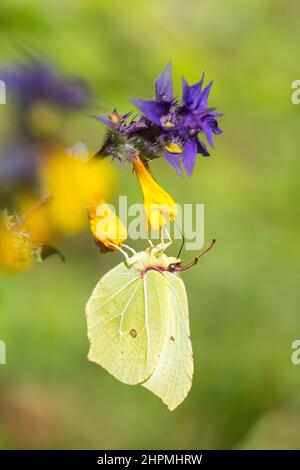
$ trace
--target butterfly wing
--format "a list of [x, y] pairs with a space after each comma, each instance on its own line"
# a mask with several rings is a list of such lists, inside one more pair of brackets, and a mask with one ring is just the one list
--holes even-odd
[[[86, 309], [88, 328], [88, 335], [90, 343], [89, 360], [97, 363], [103, 367], [120, 381], [129, 384], [136, 384], [145, 381], [153, 371], [158, 361], [166, 332], [168, 298], [166, 281], [161, 273], [151, 270], [142, 278], [135, 264], [129, 267], [125, 263], [121, 263], [105, 275], [96, 286], [87, 304]], [[141, 252], [141, 256], [146, 254]]]
[[183, 280], [171, 273], [165, 272], [164, 275], [167, 282], [168, 294], [168, 318], [165, 339], [159, 361], [153, 373], [142, 385], [157, 395], [167, 406], [172, 411], [183, 401], [189, 392], [192, 384], [193, 370], [193, 362], [192, 347], [190, 337], [187, 296]]

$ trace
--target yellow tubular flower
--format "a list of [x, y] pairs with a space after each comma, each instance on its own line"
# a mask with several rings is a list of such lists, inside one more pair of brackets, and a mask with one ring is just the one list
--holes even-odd
[[49, 202], [44, 203], [43, 199], [38, 199], [33, 195], [29, 193], [24, 194], [21, 200], [18, 212], [20, 215], [20, 217], [24, 219], [23, 226], [31, 235], [34, 240], [37, 240], [41, 243], [47, 245], [52, 245], [56, 240], [55, 234], [53, 229], [48, 208]]
[[44, 193], [50, 192], [54, 195], [49, 208], [50, 215], [53, 225], [58, 231], [68, 235], [71, 235], [83, 229], [86, 223], [86, 209], [94, 199], [101, 197], [107, 197], [111, 192], [115, 182], [115, 175], [111, 166], [105, 161], [96, 158], [88, 160], [70, 156], [60, 153], [50, 156], [48, 163], [44, 169]]
[[33, 261], [34, 245], [29, 233], [22, 226], [18, 226], [11, 222], [9, 217], [8, 219], [1, 218], [0, 223], [0, 268], [9, 272], [20, 272], [26, 270], [31, 266]]
[[115, 213], [105, 201], [104, 199], [98, 199], [88, 206], [88, 210], [90, 221], [90, 225], [96, 244], [100, 247], [101, 251], [113, 251], [117, 249], [116, 247], [120, 246], [127, 238], [127, 230]]
[[178, 212], [178, 210], [174, 200], [153, 178], [140, 158], [137, 155], [132, 161], [143, 195], [145, 209], [149, 225], [153, 231], [159, 230], [168, 220], [174, 220]]

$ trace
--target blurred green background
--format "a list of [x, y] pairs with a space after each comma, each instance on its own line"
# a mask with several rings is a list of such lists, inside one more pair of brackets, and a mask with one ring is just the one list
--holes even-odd
[[[156, 397], [143, 388], [124, 386], [99, 367], [86, 360], [88, 348], [84, 306], [98, 278], [122, 259], [119, 254], [99, 255], [88, 232], [65, 243], [66, 264], [54, 258], [19, 276], [0, 278], [0, 338], [7, 343], [7, 365], [0, 365], [0, 448], [197, 449], [252, 448], [300, 448], [300, 368], [291, 363], [291, 342], [300, 338], [299, 293], [299, 247], [300, 161], [299, 127], [300, 107], [291, 104], [291, 82], [299, 78], [299, 2], [279, 0], [234, 0], [138, 1], [56, 0], [38, 1], [2, 0], [0, 8], [0, 44], [1, 64], [19, 58], [24, 50], [52, 59], [66, 72], [81, 76], [91, 83], [97, 97], [92, 112], [108, 112], [117, 104], [121, 112], [132, 108], [127, 97], [151, 97], [154, 79], [168, 61], [172, 60], [177, 91], [182, 74], [193, 84], [206, 70], [206, 80], [215, 80], [209, 103], [225, 114], [220, 123], [225, 134], [216, 138], [216, 148], [209, 159], [199, 158], [193, 176], [179, 180], [174, 172], [163, 160], [155, 161], [152, 167], [160, 182], [178, 202], [205, 203], [205, 242], [216, 236], [217, 248], [195, 268], [183, 273], [190, 304], [190, 319], [195, 361], [195, 375], [191, 394], [175, 412], [170, 413]], [[83, 112], [67, 120], [62, 131], [71, 145], [83, 138], [94, 151], [103, 139], [103, 127]], [[139, 190], [130, 173], [119, 168], [119, 193], [128, 194], [131, 202], [140, 201]], [[0, 106], [1, 122], [5, 121], [5, 106]], [[194, 253], [186, 252], [183, 257], [188, 261]]]

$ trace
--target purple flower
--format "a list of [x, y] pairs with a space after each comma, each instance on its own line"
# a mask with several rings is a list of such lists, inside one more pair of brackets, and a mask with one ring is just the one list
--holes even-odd
[[[0, 71], [0, 79], [5, 81], [8, 95], [15, 98], [16, 118], [7, 140], [2, 145], [0, 151], [0, 204], [5, 199], [13, 198], [17, 191], [24, 188], [29, 189], [38, 187], [38, 177], [43, 158], [52, 147], [55, 139], [55, 146], [61, 141], [59, 130], [59, 119], [60, 111], [66, 110], [70, 111], [87, 106], [92, 96], [86, 84], [82, 81], [59, 74], [55, 68], [42, 61], [34, 60], [28, 63], [17, 64]], [[49, 127], [47, 127], [47, 119], [42, 120], [48, 107], [50, 116]]]
[[145, 118], [160, 128], [160, 138], [166, 160], [172, 165], [179, 174], [181, 174], [181, 163], [182, 161], [186, 171], [190, 176], [193, 170], [197, 153], [207, 156], [209, 155], [207, 148], [200, 135], [204, 134], [210, 146], [214, 147], [213, 135], [222, 133], [218, 126], [217, 119], [221, 114], [216, 113], [213, 108], [208, 108], [208, 98], [212, 85], [212, 81], [203, 89], [204, 78], [204, 74], [199, 82], [190, 86], [184, 78], [182, 78], [182, 101], [179, 102], [173, 98], [172, 76], [171, 65], [169, 63], [162, 73], [157, 79], [155, 83], [155, 87], [156, 93], [155, 100], [149, 100], [133, 99], [132, 101], [137, 107]]
[[119, 114], [115, 108], [111, 113], [106, 114], [98, 116], [97, 115], [91, 116], [103, 123], [112, 130], [118, 133], [123, 136], [128, 137], [133, 134], [135, 134], [141, 131], [148, 129], [148, 126], [144, 117], [140, 117], [139, 119], [134, 118], [128, 122], [128, 118], [133, 114], [130, 112], [123, 115]]
[[86, 84], [79, 79], [69, 78], [59, 74], [54, 68], [44, 62], [35, 60], [27, 64], [23, 64], [6, 69], [0, 72], [0, 79], [5, 81], [8, 91], [18, 98], [18, 102], [26, 108], [40, 101], [49, 102], [66, 109], [72, 109], [84, 107], [88, 104], [91, 97], [91, 94]]
[[214, 146], [213, 135], [222, 133], [218, 126], [217, 119], [222, 115], [215, 112], [215, 108], [208, 108], [208, 98], [213, 82], [204, 87], [204, 74], [199, 82], [193, 85], [189, 85], [186, 80], [182, 77], [182, 98], [180, 102], [173, 96], [172, 71], [170, 62], [155, 82], [155, 96], [153, 100], [137, 99], [131, 99], [132, 103], [138, 108], [141, 114], [139, 118], [128, 119], [131, 114], [119, 115], [115, 109], [111, 114], [95, 117], [105, 124], [121, 138], [109, 138], [105, 143], [105, 151], [122, 160], [122, 151], [126, 153], [128, 148], [132, 149], [129, 155], [123, 155], [124, 159], [130, 159], [130, 154], [140, 153], [146, 158], [151, 159], [156, 158], [163, 153], [166, 159], [175, 169], [180, 176], [182, 163], [188, 175], [192, 174], [197, 154], [209, 157], [209, 153], [203, 138], [204, 136], [210, 146]]
[[146, 117], [150, 121], [159, 126], [163, 125], [162, 118], [168, 115], [174, 102], [173, 99], [172, 71], [170, 62], [165, 68], [160, 76], [156, 79], [155, 86], [155, 100], [131, 99], [132, 103], [141, 111], [142, 115]]
[[147, 120], [161, 127], [161, 122], [160, 118], [162, 114], [168, 113], [173, 102], [172, 68], [170, 62], [165, 68], [160, 76], [156, 80], [155, 84], [156, 100], [150, 100], [134, 99], [130, 100], [139, 108], [143, 116], [137, 120], [133, 119], [128, 123], [126, 124], [127, 120], [132, 113], [130, 112], [123, 115], [119, 114], [115, 108], [111, 113], [94, 117], [113, 130], [118, 132], [123, 135], [128, 136], [136, 132], [147, 129], [151, 126], [147, 125]]

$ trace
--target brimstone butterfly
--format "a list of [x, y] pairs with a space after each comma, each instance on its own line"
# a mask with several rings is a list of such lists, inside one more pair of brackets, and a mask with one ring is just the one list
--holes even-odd
[[161, 244], [135, 254], [108, 272], [97, 284], [86, 306], [86, 310], [90, 348], [88, 358], [102, 366], [116, 378], [124, 383], [133, 385], [140, 384], [156, 394], [172, 411], [185, 399], [191, 388], [194, 367], [189, 325], [188, 302], [184, 284], [178, 273], [195, 264], [201, 256], [213, 246], [215, 239], [209, 248], [186, 266], [182, 266], [180, 259], [166, 256], [164, 252], [165, 246]]

